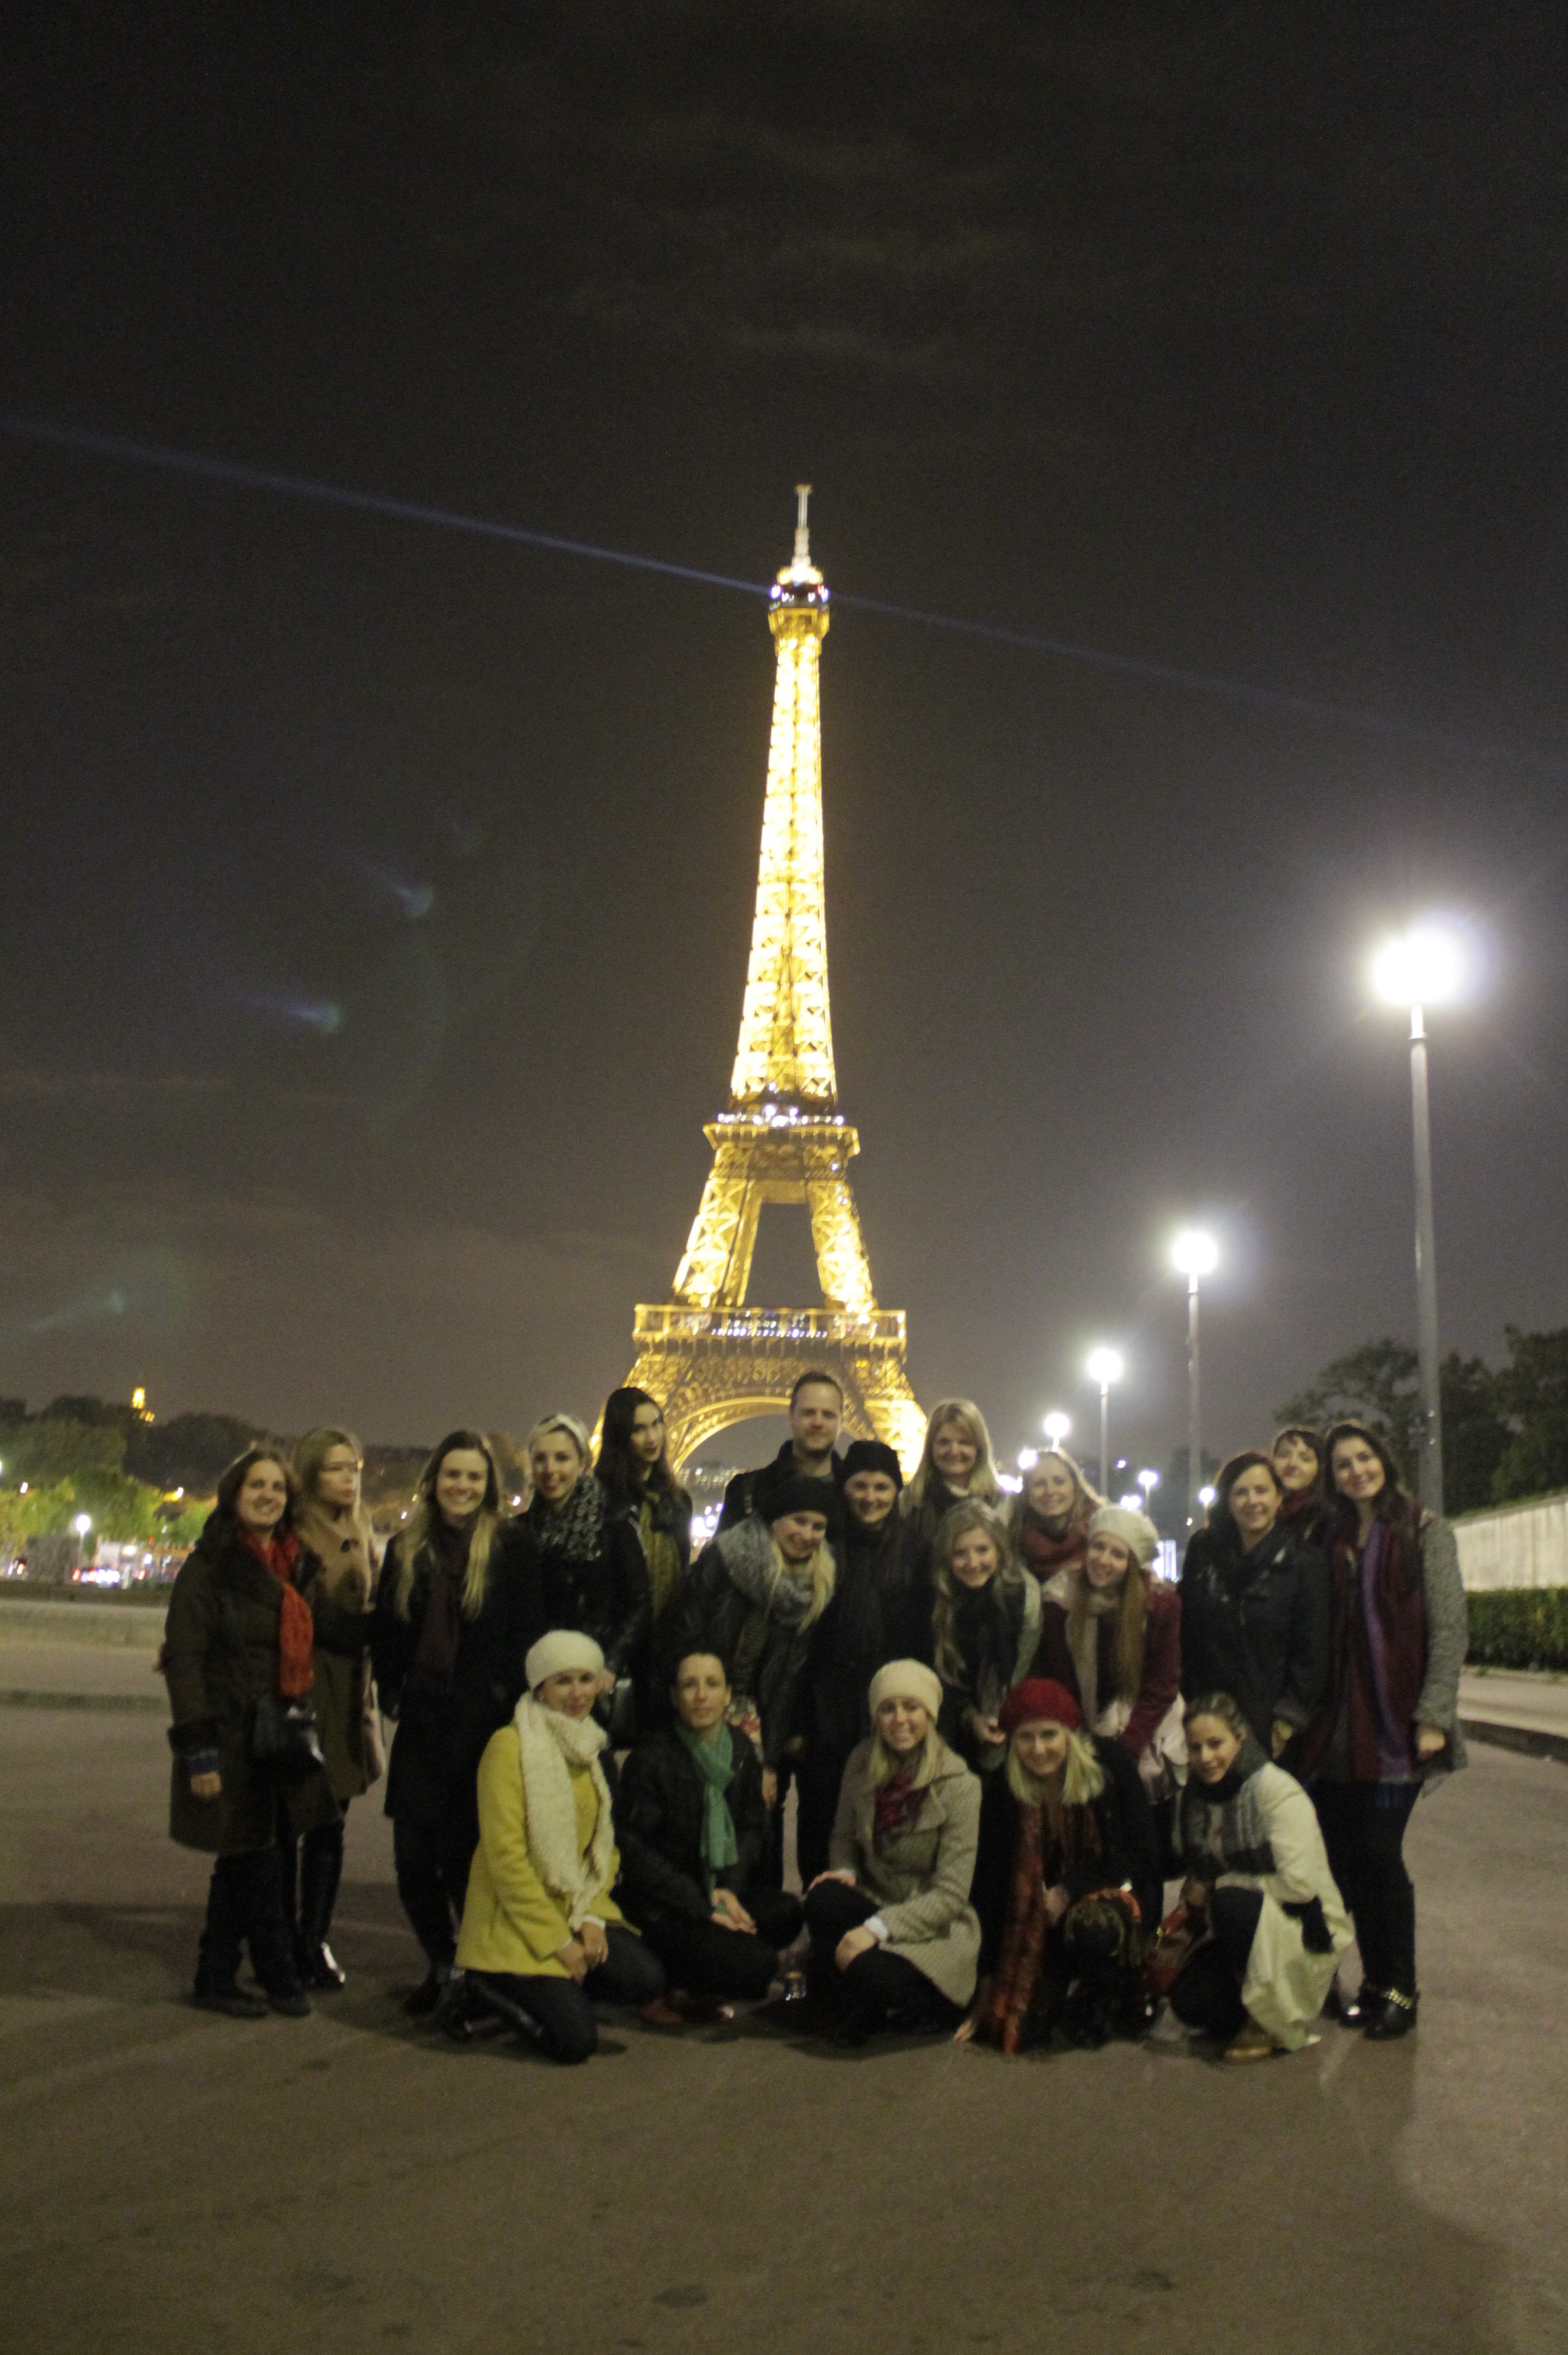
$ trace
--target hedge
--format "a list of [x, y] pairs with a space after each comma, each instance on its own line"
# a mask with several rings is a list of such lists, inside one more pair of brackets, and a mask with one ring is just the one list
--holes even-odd
[[1516, 1669], [1568, 1670], [1568, 1587], [1473, 1591], [1467, 1595], [1469, 1631], [1468, 1665]]

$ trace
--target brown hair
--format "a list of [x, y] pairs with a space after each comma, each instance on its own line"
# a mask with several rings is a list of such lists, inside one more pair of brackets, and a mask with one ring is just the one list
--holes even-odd
[[287, 1493], [286, 1503], [278, 1528], [285, 1530], [293, 1528], [300, 1495], [300, 1486], [285, 1447], [280, 1443], [261, 1440], [243, 1451], [225, 1469], [219, 1481], [216, 1495], [217, 1509], [228, 1518], [235, 1519], [238, 1497], [250, 1470], [258, 1462], [274, 1462], [283, 1473]]
[[[1128, 1569], [1122, 1582], [1115, 1613], [1115, 1695], [1099, 1695], [1101, 1707], [1111, 1698], [1135, 1701], [1142, 1687], [1150, 1573], [1145, 1571], [1125, 1540], [1118, 1539], [1129, 1554]], [[1067, 1572], [1072, 1592], [1067, 1627], [1069, 1648], [1076, 1658], [1083, 1645], [1089, 1609], [1090, 1588], [1085, 1565], [1075, 1565]]]
[[1200, 1716], [1212, 1717], [1224, 1724], [1241, 1741], [1245, 1742], [1252, 1733], [1252, 1727], [1237, 1701], [1227, 1692], [1210, 1693], [1189, 1700], [1184, 1707], [1184, 1722], [1189, 1724]]
[[[336, 1447], [348, 1447], [362, 1471], [363, 1450], [357, 1435], [341, 1427], [323, 1426], [307, 1433], [297, 1442], [293, 1453], [293, 1468], [298, 1481], [302, 1513], [321, 1506], [316, 1486], [326, 1456]], [[362, 1500], [356, 1505], [353, 1516], [356, 1531], [365, 1547], [368, 1560], [374, 1570], [373, 1529]]]
[[982, 1412], [974, 1401], [960, 1398], [941, 1399], [930, 1412], [920, 1463], [904, 1493], [905, 1509], [915, 1509], [923, 1502], [926, 1487], [935, 1475], [933, 1454], [934, 1438], [944, 1427], [956, 1426], [977, 1450], [966, 1494], [969, 1498], [998, 1505], [1005, 1497], [995, 1470], [991, 1438]]
[[395, 1579], [392, 1604], [400, 1616], [408, 1618], [415, 1558], [430, 1539], [439, 1513], [435, 1497], [437, 1476], [446, 1456], [456, 1452], [480, 1453], [486, 1465], [486, 1489], [472, 1531], [461, 1606], [464, 1617], [476, 1618], [483, 1607], [491, 1553], [497, 1529], [510, 1514], [501, 1488], [494, 1450], [482, 1433], [463, 1428], [447, 1434], [430, 1455], [421, 1474], [408, 1523], [392, 1542], [388, 1563]]
[[1356, 1526], [1357, 1515], [1354, 1504], [1339, 1491], [1333, 1476], [1333, 1451], [1345, 1441], [1357, 1438], [1370, 1446], [1382, 1466], [1386, 1480], [1375, 1501], [1375, 1518], [1398, 1529], [1413, 1530], [1419, 1526], [1420, 1509], [1406, 1486], [1401, 1469], [1383, 1438], [1370, 1424], [1349, 1417], [1333, 1424], [1324, 1442], [1324, 1462], [1336, 1528], [1340, 1534], [1349, 1534]]

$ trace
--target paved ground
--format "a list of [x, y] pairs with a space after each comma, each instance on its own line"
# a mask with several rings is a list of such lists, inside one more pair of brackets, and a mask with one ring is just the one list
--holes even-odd
[[1168, 2355], [1511, 2355], [1568, 2341], [1568, 2266], [1560, 2245], [1568, 2055], [1559, 2017], [1568, 1923], [1568, 1769], [1493, 1750], [1418, 1815], [1412, 1840], [1423, 1898], [1424, 2014], [1418, 2037], [1383, 2051], [1332, 2029], [1316, 2052], [1228, 2073], [1174, 2045], [1002, 2061], [947, 2045], [892, 2044], [849, 2055], [750, 2025], [670, 2041], [614, 2024], [600, 2059], [570, 2075], [513, 2048], [456, 2049], [408, 2029], [393, 2000], [416, 1970], [390, 1885], [388, 1829], [372, 1804], [353, 1810], [339, 1945], [353, 1983], [308, 2022], [233, 2025], [185, 2005], [205, 1867], [162, 1838], [166, 1768], [157, 1721], [136, 1713], [0, 1710], [0, 2259], [8, 2344], [141, 2355], [270, 2355], [293, 2346], [576, 2354], [580, 2349], [895, 2349], [906, 2355], [1019, 2343]]

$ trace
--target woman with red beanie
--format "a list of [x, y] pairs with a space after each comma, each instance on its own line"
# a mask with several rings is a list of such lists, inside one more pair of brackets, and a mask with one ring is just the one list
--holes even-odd
[[1120, 1743], [1091, 1735], [1073, 1695], [1056, 1679], [1031, 1677], [1009, 1692], [998, 1717], [1008, 1743], [1004, 1774], [1014, 1811], [1012, 1861], [1006, 1886], [975, 1892], [977, 1908], [991, 1907], [996, 1966], [959, 2035], [990, 2037], [1009, 2055], [1047, 2038], [1059, 2021], [1072, 2041], [1088, 2048], [1104, 2044], [1115, 2029], [1140, 2034], [1146, 2021], [1139, 1975], [1145, 1941], [1157, 1924], [1162, 1894], [1156, 1824], [1136, 1763]]

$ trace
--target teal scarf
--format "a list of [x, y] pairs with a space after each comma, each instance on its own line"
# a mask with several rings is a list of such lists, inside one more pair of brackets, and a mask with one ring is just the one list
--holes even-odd
[[733, 1770], [733, 1748], [731, 1729], [722, 1723], [709, 1740], [677, 1721], [677, 1731], [704, 1778], [706, 1802], [701, 1850], [709, 1896], [712, 1896], [718, 1874], [738, 1861], [738, 1844], [726, 1795]]

